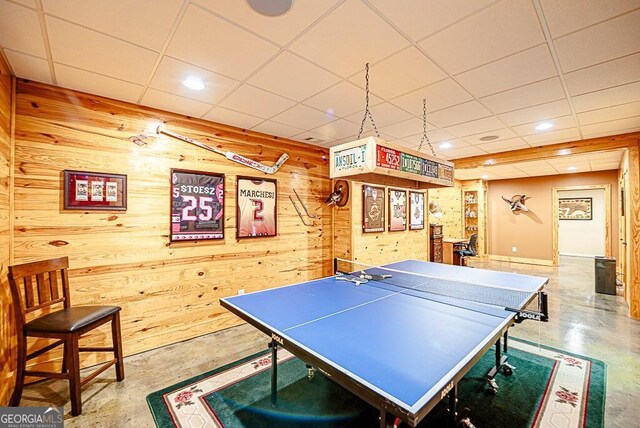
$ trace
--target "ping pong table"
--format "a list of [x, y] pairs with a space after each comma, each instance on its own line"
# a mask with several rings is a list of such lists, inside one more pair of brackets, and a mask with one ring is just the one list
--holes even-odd
[[[312, 378], [314, 368], [380, 410], [380, 426], [385, 428], [387, 413], [393, 415], [397, 425], [401, 420], [414, 427], [446, 396], [453, 423], [460, 421], [457, 410], [457, 386], [459, 381], [488, 350], [495, 346], [496, 362], [488, 377], [493, 392], [497, 387], [493, 377], [501, 368], [509, 375], [512, 368], [506, 362], [508, 328], [528, 318], [545, 322], [548, 318], [546, 295], [543, 290], [548, 278], [410, 260], [385, 265], [339, 271], [337, 258], [334, 263], [335, 276], [220, 299], [222, 306], [271, 337], [272, 366], [271, 379], [272, 405], [277, 406], [277, 347], [284, 347], [306, 363]], [[537, 312], [524, 309], [537, 298]]]

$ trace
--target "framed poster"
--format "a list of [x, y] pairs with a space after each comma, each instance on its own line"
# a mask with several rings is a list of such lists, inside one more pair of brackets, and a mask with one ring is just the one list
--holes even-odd
[[64, 193], [63, 197], [64, 201], [64, 209], [71, 210], [99, 210], [126, 211], [127, 207], [127, 175], [79, 171], [64, 170]]
[[171, 169], [171, 221], [170, 238], [171, 242], [219, 239], [224, 239], [224, 174], [219, 174], [187, 170]]
[[236, 213], [237, 229], [236, 234], [237, 238], [251, 238], [277, 236], [277, 181], [273, 179], [246, 177], [239, 176], [237, 179], [237, 204]]
[[559, 216], [559, 220], [592, 220], [592, 197], [586, 197], [584, 198], [559, 198], [559, 205], [558, 210]]
[[363, 232], [367, 233], [372, 232], [385, 232], [385, 187], [380, 187], [367, 185], [363, 185]]
[[410, 230], [417, 230], [424, 229], [425, 202], [424, 198], [425, 194], [421, 192], [416, 192], [410, 191], [409, 193], [410, 203], [409, 201], [410, 222], [409, 226]]
[[405, 231], [407, 228], [407, 191], [403, 190], [390, 188], [389, 191], [389, 231]]

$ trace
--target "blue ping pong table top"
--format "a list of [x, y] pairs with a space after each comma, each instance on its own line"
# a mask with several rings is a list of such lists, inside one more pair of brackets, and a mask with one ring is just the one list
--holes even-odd
[[[330, 277], [221, 299], [250, 319], [254, 325], [261, 325], [284, 339], [297, 345], [380, 395], [413, 413], [417, 412], [436, 394], [472, 359], [510, 323], [515, 314], [504, 310], [486, 313], [427, 299], [419, 299], [395, 290], [355, 284]], [[390, 264], [383, 267], [456, 281], [476, 283], [525, 291], [532, 296], [549, 281], [545, 278], [411, 260]]]

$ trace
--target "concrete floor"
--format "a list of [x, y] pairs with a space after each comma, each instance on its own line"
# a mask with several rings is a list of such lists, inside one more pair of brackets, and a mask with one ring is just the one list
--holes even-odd
[[[547, 324], [526, 321], [510, 331], [511, 335], [602, 360], [608, 364], [607, 396], [605, 426], [637, 427], [640, 417], [640, 322], [627, 318], [627, 306], [622, 297], [594, 294], [593, 259], [562, 257], [560, 266], [555, 268], [502, 262], [474, 260], [472, 266], [548, 277], [550, 281], [548, 285], [550, 320]], [[111, 369], [83, 389], [83, 415], [74, 418], [70, 416], [70, 408], [66, 381], [46, 381], [27, 387], [21, 405], [50, 405], [65, 406], [67, 427], [153, 427], [154, 423], [145, 400], [147, 394], [264, 349], [268, 337], [247, 325], [230, 329], [126, 358], [125, 362], [126, 380], [118, 384]]]

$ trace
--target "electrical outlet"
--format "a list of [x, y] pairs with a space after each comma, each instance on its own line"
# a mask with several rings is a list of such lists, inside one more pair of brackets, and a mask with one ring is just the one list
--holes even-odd
[[242, 295], [246, 293], [245, 292], [244, 288], [240, 288], [242, 289], [238, 289], [237, 293], [238, 295]]
[[517, 247], [513, 246], [512, 248], [512, 252], [515, 253], [517, 252]]

